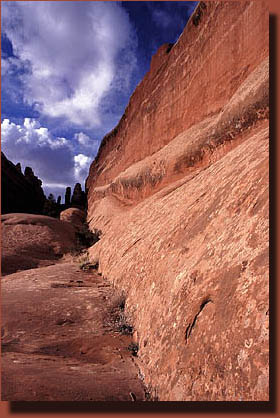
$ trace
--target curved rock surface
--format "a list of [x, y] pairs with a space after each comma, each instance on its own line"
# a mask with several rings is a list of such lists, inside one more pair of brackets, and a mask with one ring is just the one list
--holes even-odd
[[184, 131], [207, 118], [219, 114], [227, 105], [245, 80], [268, 56], [268, 10], [265, 2], [202, 2], [193, 14], [200, 17], [196, 26], [191, 18], [177, 42], [171, 49], [169, 44], [162, 46], [152, 60], [151, 68], [134, 92], [118, 126], [104, 138], [95, 161], [91, 166], [87, 184], [90, 194], [88, 198], [89, 210], [93, 203], [92, 190], [97, 186], [102, 186], [109, 183], [122, 172], [134, 163], [154, 154]]
[[141, 371], [155, 398], [170, 401], [263, 401], [269, 399], [268, 356], [268, 323], [269, 319], [268, 284], [268, 148], [269, 136], [268, 107], [268, 11], [265, 2], [201, 2], [176, 44], [163, 46], [153, 59], [150, 70], [136, 89], [118, 126], [104, 138], [87, 180], [88, 206], [88, 221], [91, 228], [102, 230], [101, 240], [90, 249], [91, 259], [98, 259], [100, 272], [127, 293], [127, 308], [137, 331], [134, 336], [138, 344]]
[[2, 275], [10, 274], [20, 270], [30, 269], [40, 266], [44, 266], [52, 264], [64, 254], [76, 248], [76, 228], [69, 223], [53, 218], [41, 215], [23, 214], [12, 213], [1, 216], [2, 226]]
[[[256, 128], [245, 142], [211, 166], [174, 183], [122, 214], [116, 215], [104, 229], [101, 239], [90, 251], [92, 258], [98, 256], [100, 272], [128, 292], [128, 308], [133, 316], [135, 326], [138, 332], [139, 353], [146, 381], [153, 386], [162, 400], [268, 400], [268, 394], [268, 200], [268, 124], [264, 122], [262, 127]], [[218, 180], [213, 184], [213, 177]]]
[[70, 208], [65, 210], [60, 213], [60, 220], [63, 221], [68, 222], [75, 226], [80, 227], [83, 225], [86, 220], [86, 214], [83, 210], [76, 208]]

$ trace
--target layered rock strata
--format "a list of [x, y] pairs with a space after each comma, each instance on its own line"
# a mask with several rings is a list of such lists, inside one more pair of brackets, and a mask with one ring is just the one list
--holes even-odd
[[201, 2], [175, 45], [164, 45], [152, 60], [151, 68], [133, 94], [124, 115], [116, 128], [104, 138], [97, 156], [91, 167], [86, 185], [88, 196], [88, 219], [91, 229], [102, 230], [101, 240], [90, 249], [90, 258], [99, 260], [99, 271], [118, 287], [125, 290], [127, 297], [126, 309], [135, 327], [135, 340], [139, 347], [139, 367], [155, 398], [161, 400], [222, 401], [269, 400], [268, 379], [268, 141], [269, 137], [268, 114], [268, 12], [265, 2], [247, 2]]

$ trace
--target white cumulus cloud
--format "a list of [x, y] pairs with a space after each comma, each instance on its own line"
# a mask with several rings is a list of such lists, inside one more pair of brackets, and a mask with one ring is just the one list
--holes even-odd
[[86, 155], [82, 154], [79, 154], [74, 156], [74, 167], [75, 177], [77, 181], [81, 183], [81, 179], [84, 181], [87, 176], [89, 171], [89, 167], [92, 161], [93, 160]]
[[4, 119], [1, 125], [2, 149], [6, 156], [14, 163], [20, 162], [22, 167], [29, 166], [33, 168], [34, 172], [43, 182], [43, 186], [46, 186], [50, 191], [52, 186], [55, 188], [64, 188], [67, 186], [73, 186], [74, 183], [79, 182], [83, 185], [88, 173], [89, 166], [97, 151], [98, 145], [98, 141], [92, 140], [89, 136], [82, 132], [75, 134], [72, 140], [61, 137], [54, 137], [46, 127], [42, 127], [38, 121], [30, 118], [25, 118], [23, 124], [15, 124], [8, 119]]
[[[95, 1], [85, 2], [22, 1], [18, 2], [2, 2], [2, 30], [12, 42], [14, 53], [19, 61], [23, 65], [29, 64], [29, 71], [20, 74], [24, 87], [24, 98], [29, 105], [37, 104], [37, 109], [44, 114], [51, 117], [63, 117], [74, 124], [89, 127], [98, 126], [101, 122], [101, 114], [100, 109], [102, 102], [113, 87], [120, 90], [128, 87], [129, 81], [136, 64], [136, 57], [135, 53], [136, 39], [127, 14], [118, 2], [103, 2]], [[5, 61], [4, 71], [8, 72], [9, 61]]]
[[92, 154], [96, 154], [98, 150], [99, 145], [99, 141], [91, 138], [89, 136], [82, 132], [81, 132], [74, 134], [74, 138], [79, 148], [84, 150], [85, 151], [86, 150]]

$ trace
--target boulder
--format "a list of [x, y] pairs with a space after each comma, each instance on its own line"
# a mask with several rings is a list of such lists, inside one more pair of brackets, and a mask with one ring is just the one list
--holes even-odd
[[60, 213], [60, 220], [63, 221], [71, 223], [74, 226], [79, 227], [83, 226], [86, 220], [86, 214], [83, 210], [76, 208], [70, 208], [65, 210]]

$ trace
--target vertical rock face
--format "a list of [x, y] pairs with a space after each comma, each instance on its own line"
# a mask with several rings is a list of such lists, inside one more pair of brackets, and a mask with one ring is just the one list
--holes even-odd
[[99, 261], [99, 270], [117, 286], [125, 290], [127, 297], [126, 308], [135, 326], [135, 341], [138, 345], [139, 366], [152, 392], [159, 400], [230, 401], [268, 400], [268, 138], [268, 12], [265, 2], [201, 2], [175, 45], [164, 45], [153, 58], [150, 70], [136, 89], [118, 126], [104, 138], [97, 156], [91, 166], [86, 185], [88, 194], [88, 221], [91, 228], [102, 230], [101, 240], [90, 249], [91, 258]]
[[133, 94], [126, 110], [118, 126], [103, 139], [96, 161], [91, 167], [87, 186], [106, 184], [132, 164], [158, 151], [179, 134], [207, 117], [211, 117], [221, 111], [248, 76], [268, 55], [268, 15], [265, 2], [239, 2], [235, 4], [231, 2], [222, 2], [207, 2], [204, 7], [199, 6], [194, 15], [200, 15], [198, 26], [190, 19], [178, 42], [170, 49], [169, 44], [164, 45], [152, 59], [151, 68]]
[[42, 181], [36, 177], [30, 167], [26, 167], [24, 174], [22, 174], [20, 162], [15, 166], [12, 162], [7, 159], [5, 155], [1, 152], [1, 208], [2, 214], [15, 212], [40, 214], [42, 213], [44, 204], [46, 199], [42, 187]]

